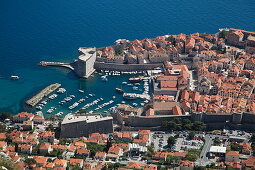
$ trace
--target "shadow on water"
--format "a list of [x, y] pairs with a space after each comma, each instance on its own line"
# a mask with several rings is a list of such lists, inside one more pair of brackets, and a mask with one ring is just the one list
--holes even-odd
[[3, 112], [7, 112], [12, 114], [16, 114], [15, 111], [14, 107], [15, 108], [16, 107], [14, 103], [13, 105], [11, 105], [4, 107], [0, 108], [0, 111]]

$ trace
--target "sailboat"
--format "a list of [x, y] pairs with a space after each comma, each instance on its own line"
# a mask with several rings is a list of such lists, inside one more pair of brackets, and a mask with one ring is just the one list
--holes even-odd
[[84, 93], [84, 90], [81, 89], [81, 85], [80, 83], [80, 88], [77, 90], [81, 93]]

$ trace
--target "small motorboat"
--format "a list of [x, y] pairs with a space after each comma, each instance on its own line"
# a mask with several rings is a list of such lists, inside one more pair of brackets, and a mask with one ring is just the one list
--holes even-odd
[[20, 77], [18, 76], [12, 75], [10, 78], [14, 80], [20, 79]]

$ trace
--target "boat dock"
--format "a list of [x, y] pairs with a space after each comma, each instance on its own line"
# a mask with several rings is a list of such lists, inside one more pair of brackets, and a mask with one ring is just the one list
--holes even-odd
[[38, 64], [41, 66], [54, 66], [63, 67], [67, 68], [71, 70], [74, 70], [74, 68], [72, 67], [70, 63], [58, 62], [52, 62], [42, 61]]
[[150, 95], [148, 94], [144, 94], [130, 93], [124, 93], [123, 96], [132, 96], [134, 99], [137, 98], [145, 100], [150, 100]]
[[43, 98], [47, 96], [51, 93], [53, 92], [61, 86], [61, 84], [57, 83], [53, 84], [52, 84], [48, 86], [42, 90], [37, 94], [30, 99], [26, 101], [26, 105], [27, 104], [33, 107], [39, 103]]

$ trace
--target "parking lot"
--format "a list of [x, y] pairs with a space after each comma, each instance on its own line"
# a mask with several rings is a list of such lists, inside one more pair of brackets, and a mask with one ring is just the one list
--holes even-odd
[[168, 137], [172, 136], [174, 135], [168, 134], [164, 134], [164, 132], [156, 132], [153, 134], [152, 135], [151, 140], [152, 138], [152, 142], [154, 145], [154, 151], [159, 151], [163, 150], [167, 148], [167, 141]]

